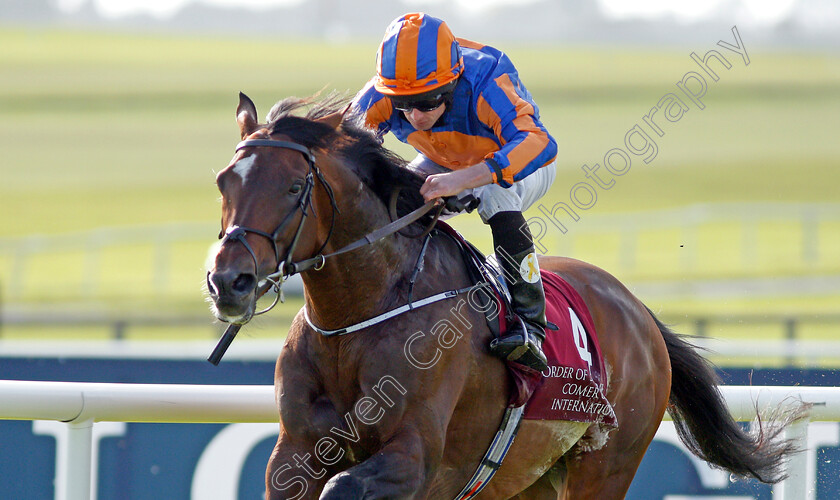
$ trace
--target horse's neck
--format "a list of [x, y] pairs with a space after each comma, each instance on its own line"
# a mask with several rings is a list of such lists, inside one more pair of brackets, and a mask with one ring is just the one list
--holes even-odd
[[[397, 285], [406, 281], [405, 277], [413, 268], [420, 250], [420, 241], [394, 235], [364, 246], [353, 251], [330, 258], [320, 271], [309, 271], [303, 275], [309, 314], [318, 325], [328, 329], [343, 327], [369, 318], [380, 313], [394, 301], [393, 293]], [[356, 177], [345, 174], [338, 182], [332, 181], [339, 210], [335, 227], [324, 250], [324, 254], [329, 254], [357, 240], [387, 224], [389, 219], [383, 205], [369, 189], [361, 184]], [[319, 215], [332, 211], [322, 195], [318, 207], [320, 230], [325, 233], [329, 232], [330, 218]]]

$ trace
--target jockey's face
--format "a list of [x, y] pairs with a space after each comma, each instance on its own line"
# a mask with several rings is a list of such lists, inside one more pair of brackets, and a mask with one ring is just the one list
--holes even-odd
[[402, 112], [411, 125], [418, 131], [430, 130], [446, 110], [446, 104], [443, 103], [436, 108], [429, 111], [421, 111], [415, 108]]

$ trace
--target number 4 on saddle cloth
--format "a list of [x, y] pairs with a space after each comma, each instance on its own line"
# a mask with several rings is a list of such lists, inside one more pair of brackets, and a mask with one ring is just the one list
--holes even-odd
[[[546, 299], [546, 317], [549, 327], [542, 347], [548, 361], [548, 368], [541, 373], [516, 363], [507, 363], [511, 380], [511, 395], [509, 403], [511, 407], [525, 406], [522, 419], [557, 420], [599, 423], [607, 427], [617, 427], [616, 416], [605, 395], [607, 374], [591, 316], [581, 296], [568, 283], [555, 273], [541, 270]], [[476, 278], [488, 281], [492, 286], [499, 309], [494, 309], [494, 317], [488, 316], [488, 323], [495, 334], [505, 331], [508, 321], [513, 320], [503, 275], [494, 256], [486, 258], [449, 225], [439, 222], [437, 228], [455, 239], [461, 248], [467, 264]]]

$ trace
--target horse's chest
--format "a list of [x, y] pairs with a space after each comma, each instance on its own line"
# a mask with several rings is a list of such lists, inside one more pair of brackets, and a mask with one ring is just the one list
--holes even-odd
[[334, 458], [340, 456], [354, 462], [365, 460], [379, 444], [376, 426], [383, 413], [378, 411], [375, 403], [363, 397], [357, 398], [353, 404], [334, 404], [330, 398], [324, 395], [314, 400], [308, 411], [299, 411], [283, 416], [284, 425], [289, 433], [312, 444], [314, 450], [323, 450]]

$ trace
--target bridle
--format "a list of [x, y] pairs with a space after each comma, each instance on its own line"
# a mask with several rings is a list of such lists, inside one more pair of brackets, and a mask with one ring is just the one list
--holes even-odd
[[[251, 233], [265, 238], [270, 242], [275, 254], [275, 271], [256, 283], [254, 288], [258, 296], [272, 288], [276, 294], [273, 303], [263, 310], [254, 313], [254, 316], [267, 313], [282, 299], [282, 285], [290, 276], [312, 269], [317, 271], [323, 268], [327, 258], [348, 252], [376, 241], [396, 232], [414, 222], [437, 205], [438, 211], [429, 227], [433, 226], [445, 205], [436, 200], [428, 202], [421, 207], [352, 243], [336, 251], [326, 255], [322, 254], [335, 228], [336, 216], [340, 213], [333, 190], [316, 164], [314, 155], [310, 149], [300, 144], [288, 141], [268, 139], [248, 139], [240, 142], [236, 147], [236, 151], [249, 147], [274, 147], [294, 150], [302, 153], [307, 161], [309, 169], [305, 177], [305, 183], [296, 202], [296, 209], [290, 211], [275, 229], [270, 233], [257, 229], [239, 225], [229, 226], [220, 237], [222, 246], [231, 241], [241, 242], [252, 258], [257, 276], [259, 267], [256, 254], [246, 239], [246, 234]], [[321, 247], [314, 257], [297, 262], [291, 260], [301, 235], [304, 224], [311, 211], [315, 215], [312, 197], [316, 177], [323, 186], [329, 197], [332, 209], [330, 229]], [[297, 229], [282, 259], [277, 241], [280, 235], [298, 212], [301, 213]]]
[[[274, 147], [294, 150], [303, 154], [308, 164], [308, 171], [304, 179], [304, 185], [295, 205], [295, 209], [291, 210], [271, 233], [259, 229], [238, 225], [229, 226], [220, 237], [222, 247], [229, 241], [237, 241], [242, 243], [254, 262], [255, 272], [258, 276], [259, 263], [256, 254], [246, 239], [246, 234], [251, 233], [263, 237], [270, 243], [275, 255], [275, 271], [255, 285], [256, 290], [273, 288], [277, 295], [273, 303], [265, 309], [254, 314], [258, 315], [267, 312], [273, 308], [281, 298], [283, 282], [291, 275], [300, 272], [290, 260], [297, 246], [306, 220], [310, 213], [315, 213], [312, 203], [312, 194], [316, 178], [320, 181], [329, 196], [333, 212], [331, 222], [330, 231], [321, 248], [317, 253], [321, 254], [333, 231], [338, 209], [333, 191], [316, 164], [314, 155], [309, 148], [294, 142], [269, 139], [251, 139], [242, 141], [236, 145], [236, 152], [248, 147]], [[281, 256], [278, 244], [278, 238], [299, 211], [300, 217], [297, 228], [284, 256]], [[319, 269], [324, 266], [322, 261], [313, 268]]]
[[[331, 236], [338, 210], [332, 190], [315, 163], [315, 158], [309, 148], [294, 142], [269, 139], [252, 139], [241, 141], [236, 147], [235, 152], [248, 147], [276, 147], [298, 151], [304, 155], [308, 165], [308, 170], [302, 190], [295, 204], [295, 209], [289, 211], [284, 218], [271, 233], [245, 226], [235, 225], [228, 227], [220, 237], [222, 246], [229, 241], [236, 241], [241, 242], [252, 258], [255, 268], [255, 273], [258, 277], [259, 264], [256, 254], [246, 239], [247, 233], [252, 233], [267, 239], [273, 249], [275, 257], [275, 271], [268, 276], [261, 282], [256, 282], [255, 287], [258, 291], [270, 284], [277, 294], [274, 301], [268, 308], [254, 314], [258, 315], [267, 312], [272, 309], [281, 298], [282, 284], [292, 273], [288, 273], [286, 263], [290, 260], [297, 245], [306, 220], [310, 213], [315, 213], [312, 204], [312, 194], [316, 178], [320, 180], [330, 198], [333, 211], [330, 232]], [[277, 239], [298, 212], [300, 212], [300, 217], [297, 228], [284, 256], [281, 257]], [[330, 239], [329, 234], [324, 244]]]
[[[276, 265], [275, 271], [254, 285], [255, 297], [259, 297], [270, 289], [274, 290], [276, 294], [273, 303], [262, 311], [254, 312], [254, 316], [269, 312], [279, 301], [283, 301], [282, 285], [290, 276], [312, 269], [316, 271], [322, 269], [327, 259], [351, 251], [395, 233], [416, 221], [435, 207], [438, 209], [423, 236], [427, 234], [435, 224], [445, 206], [441, 199], [430, 201], [413, 211], [366, 235], [362, 238], [327, 255], [322, 253], [331, 237], [339, 211], [333, 190], [315, 163], [315, 157], [309, 148], [294, 142], [269, 139], [248, 139], [240, 142], [236, 147], [236, 152], [247, 147], [275, 147], [294, 150], [302, 153], [307, 161], [309, 170], [305, 178], [305, 184], [296, 203], [297, 209], [289, 212], [273, 232], [269, 233], [258, 229], [237, 225], [229, 227], [220, 236], [222, 246], [229, 242], [241, 242], [252, 258], [257, 276], [259, 267], [258, 260], [255, 253], [246, 239], [247, 234], [251, 233], [268, 239], [274, 249]], [[315, 214], [311, 199], [316, 177], [321, 182], [330, 199], [333, 213], [329, 232], [322, 246], [314, 257], [297, 262], [291, 260], [310, 209]], [[218, 365], [242, 325], [230, 323], [207, 360], [214, 365]], [[301, 215], [295, 234], [285, 256], [281, 258], [277, 241], [279, 235], [299, 210]]]

